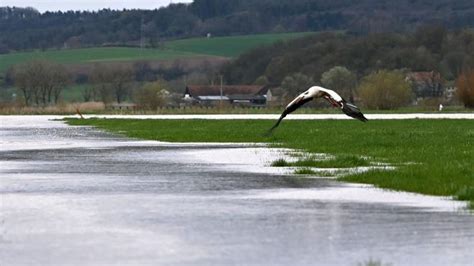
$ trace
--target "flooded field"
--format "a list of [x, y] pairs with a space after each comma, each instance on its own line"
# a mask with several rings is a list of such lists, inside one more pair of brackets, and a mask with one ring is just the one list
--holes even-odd
[[356, 265], [371, 259], [394, 265], [471, 265], [474, 260], [474, 215], [464, 210], [465, 203], [442, 198], [381, 190], [370, 186], [342, 183], [318, 177], [306, 178], [292, 176], [289, 169], [269, 167], [270, 162], [283, 156], [285, 151], [252, 144], [192, 144], [131, 140], [86, 127], [71, 127], [53, 119], [58, 117], [9, 116], [0, 118], [0, 265], [180, 265], [187, 264], [210, 265], [246, 264], [275, 265]]

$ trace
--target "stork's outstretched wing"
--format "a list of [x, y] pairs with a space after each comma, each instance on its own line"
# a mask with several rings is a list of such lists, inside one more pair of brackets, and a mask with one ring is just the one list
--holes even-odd
[[364, 122], [368, 121], [359, 109], [358, 107], [351, 103], [346, 102], [339, 94], [332, 90], [327, 89], [317, 86], [313, 86], [303, 93], [296, 97], [293, 101], [289, 103], [274, 126], [268, 131], [267, 135], [270, 135], [273, 130], [278, 127], [282, 120], [289, 114], [293, 112], [306, 103], [316, 98], [323, 98], [329, 102], [332, 105], [339, 108], [347, 115], [354, 118]]
[[347, 115], [363, 122], [369, 121], [368, 120], [363, 114], [358, 107], [353, 104], [346, 102], [344, 102], [341, 110]]
[[312, 97], [308, 98], [305, 98], [304, 95], [299, 95], [299, 96], [289, 103], [274, 126], [268, 131], [268, 134], [272, 134], [270, 133], [277, 127], [278, 127], [282, 120], [289, 114], [293, 112], [306, 103], [312, 100], [313, 99]]
[[322, 97], [335, 107], [339, 107], [345, 114], [349, 116], [364, 122], [368, 121], [368, 120], [363, 114], [357, 106], [353, 104], [348, 102], [344, 99], [338, 94], [334, 91], [327, 89], [321, 88], [320, 91], [322, 91], [323, 95]]

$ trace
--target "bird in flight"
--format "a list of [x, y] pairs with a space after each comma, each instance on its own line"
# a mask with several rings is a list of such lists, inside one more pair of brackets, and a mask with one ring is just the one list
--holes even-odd
[[316, 98], [322, 98], [326, 100], [333, 106], [337, 108], [341, 108], [342, 112], [349, 116], [364, 122], [368, 121], [368, 120], [359, 109], [358, 107], [351, 103], [345, 101], [339, 94], [332, 90], [323, 88], [318, 86], [313, 86], [306, 91], [302, 93], [287, 105], [285, 109], [276, 123], [269, 131], [270, 134], [280, 123], [286, 116], [296, 110], [303, 105], [308, 102]]

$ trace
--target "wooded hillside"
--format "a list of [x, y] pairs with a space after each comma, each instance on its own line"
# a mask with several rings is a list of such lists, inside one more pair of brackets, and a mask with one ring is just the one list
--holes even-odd
[[118, 11], [106, 9], [94, 12], [50, 12], [40, 13], [32, 8], [16, 8], [6, 7], [0, 8], [0, 54], [15, 50], [59, 48], [73, 48], [109, 45], [123, 45], [157, 47], [163, 39], [203, 36], [210, 32], [213, 36], [220, 36], [269, 32], [346, 30], [353, 33], [362, 34], [378, 32], [405, 32], [426, 24], [439, 24], [451, 29], [474, 27], [474, 2], [470, 0], [428, 0], [362, 0], [358, 1], [346, 0], [281, 0], [277, 1], [265, 0], [237, 0], [231, 1], [209, 0], [196, 0], [190, 4], [172, 4], [167, 7], [154, 10], [126, 10]]
[[419, 27], [416, 32], [403, 34], [395, 33], [381, 33], [364, 36], [356, 36], [338, 33], [322, 33], [286, 42], [281, 42], [271, 46], [258, 48], [242, 55], [237, 59], [224, 67], [222, 71], [227, 82], [231, 84], [249, 84], [263, 80], [273, 84], [280, 84], [285, 77], [297, 73], [301, 73], [317, 81], [321, 80], [321, 74], [335, 66], [344, 66], [354, 73], [360, 78], [374, 71], [385, 69], [405, 69], [409, 71], [433, 71], [440, 72], [445, 80], [455, 80], [463, 70], [474, 67], [474, 30], [448, 31], [442, 27], [433, 26]]

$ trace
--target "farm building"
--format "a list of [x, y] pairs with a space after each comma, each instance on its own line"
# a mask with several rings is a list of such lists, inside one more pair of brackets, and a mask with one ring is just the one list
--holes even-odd
[[107, 106], [107, 109], [116, 110], [135, 110], [137, 106], [136, 104], [132, 103], [123, 102], [121, 103], [113, 103]]
[[269, 86], [245, 85], [187, 85], [184, 94], [184, 99], [190, 101], [203, 105], [210, 106], [224, 102], [239, 106], [266, 106], [272, 99], [272, 93]]
[[430, 72], [412, 72], [407, 75], [407, 81], [411, 82], [413, 86], [413, 90], [417, 98], [438, 97], [444, 96], [443, 95], [444, 90], [443, 85], [443, 80], [439, 72], [432, 71]]

